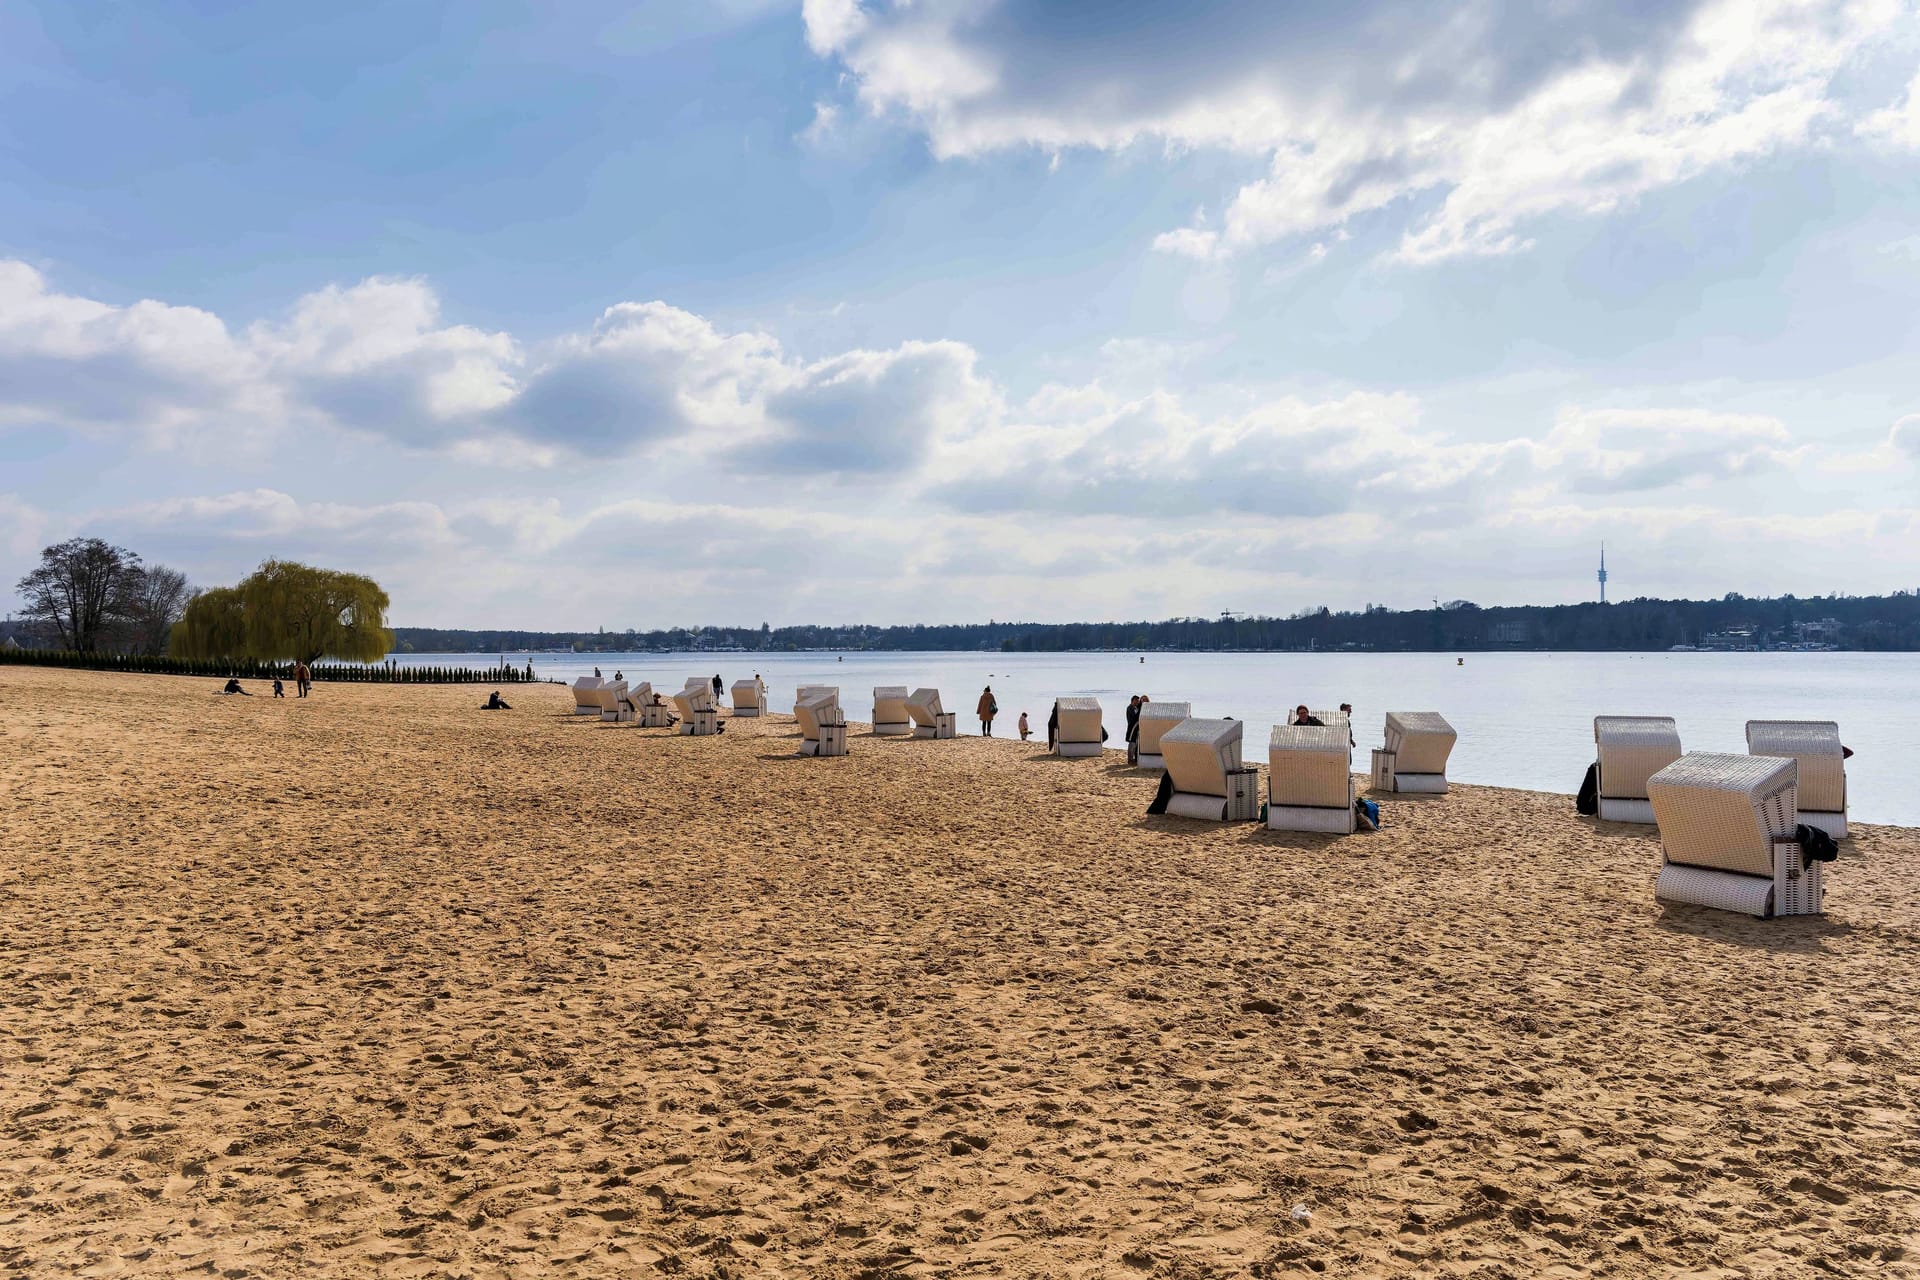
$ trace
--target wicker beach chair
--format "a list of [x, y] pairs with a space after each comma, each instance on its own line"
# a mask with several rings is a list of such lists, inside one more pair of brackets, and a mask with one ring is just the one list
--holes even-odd
[[598, 693], [602, 721], [617, 722], [623, 719], [631, 719], [631, 715], [627, 714], [626, 699], [628, 688], [627, 682], [622, 680], [603, 683]]
[[912, 733], [912, 718], [908, 708], [909, 692], [905, 686], [882, 686], [873, 688], [872, 733], [882, 736], [900, 736]]
[[1823, 864], [1806, 861], [1794, 836], [1799, 820], [1796, 801], [1798, 763], [1792, 758], [1691, 752], [1654, 773], [1646, 784], [1663, 848], [1663, 864], [1656, 886], [1656, 898], [1761, 916], [1817, 914], [1823, 909]]
[[1434, 712], [1388, 712], [1385, 717], [1384, 746], [1372, 753], [1372, 785], [1377, 789], [1398, 793], [1443, 794], [1447, 792], [1446, 765], [1457, 739], [1457, 733], [1441, 714]]
[[1656, 821], [1647, 790], [1648, 779], [1683, 755], [1675, 721], [1670, 717], [1599, 716], [1593, 721], [1599, 771], [1598, 790], [1598, 817], [1608, 821], [1651, 824]]
[[1257, 816], [1257, 769], [1243, 767], [1241, 754], [1244, 726], [1239, 720], [1187, 718], [1163, 732], [1158, 743], [1166, 772], [1150, 812], [1215, 821], [1250, 820]]
[[1837, 723], [1829, 721], [1799, 721], [1761, 720], [1746, 723], [1746, 738], [1750, 755], [1788, 757], [1797, 760], [1799, 821], [1819, 828], [1838, 840], [1847, 836], [1847, 794], [1844, 752]]
[[597, 692], [603, 683], [602, 678], [582, 676], [572, 683], [571, 688], [576, 700], [575, 715], [598, 715], [602, 709]]
[[797, 686], [795, 695], [794, 714], [798, 718], [799, 710], [799, 705], [810, 697], [819, 694], [826, 694], [831, 696], [836, 706], [838, 706], [838, 686], [810, 685]]
[[1352, 747], [1348, 724], [1343, 720], [1318, 726], [1278, 725], [1271, 730], [1269, 748], [1268, 828], [1274, 830], [1306, 831], [1348, 834], [1355, 830], [1355, 790], [1351, 770]]
[[842, 756], [847, 754], [845, 717], [838, 703], [838, 690], [833, 688], [816, 687], [796, 702], [795, 713], [802, 732], [802, 741], [797, 754], [809, 756]]
[[1062, 756], [1097, 756], [1103, 752], [1105, 739], [1101, 705], [1097, 699], [1090, 697], [1066, 697], [1057, 700], [1058, 720], [1055, 742], [1055, 751]]
[[906, 699], [905, 706], [913, 725], [912, 732], [914, 736], [941, 739], [951, 739], [957, 736], [957, 714], [943, 711], [939, 690], [931, 688], [918, 688]]
[[733, 706], [732, 714], [736, 717], [752, 718], [761, 716], [765, 710], [766, 692], [764, 683], [757, 679], [736, 681], [730, 688]]
[[710, 683], [690, 679], [681, 691], [673, 695], [671, 699], [679, 714], [679, 734], [693, 736], [708, 736], [717, 732], [718, 719]]
[[1164, 761], [1160, 751], [1160, 743], [1166, 731], [1191, 717], [1191, 703], [1168, 701], [1151, 701], [1140, 705], [1137, 729], [1138, 767], [1148, 769], [1164, 769]]

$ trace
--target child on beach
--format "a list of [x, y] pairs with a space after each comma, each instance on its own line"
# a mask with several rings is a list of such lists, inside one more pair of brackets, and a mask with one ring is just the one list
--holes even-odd
[[1023, 710], [1020, 714], [1018, 720], [1018, 733], [1022, 742], [1027, 741], [1030, 735], [1030, 731], [1027, 712]]
[[285, 697], [283, 681], [279, 678], [275, 678], [272, 683], [272, 697], [279, 699]]

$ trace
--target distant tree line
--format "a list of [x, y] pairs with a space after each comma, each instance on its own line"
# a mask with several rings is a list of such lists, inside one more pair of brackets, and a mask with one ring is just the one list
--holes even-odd
[[1482, 607], [1462, 599], [1419, 610], [1314, 608], [1288, 616], [1245, 616], [1129, 622], [1049, 624], [1027, 622], [937, 626], [816, 626], [565, 632], [394, 628], [395, 643], [403, 652], [499, 653], [567, 649], [583, 652], [737, 650], [768, 652], [814, 650], [1055, 652], [1117, 649], [1189, 651], [1483, 651], [1511, 649], [1649, 651], [1681, 645], [1764, 648], [1800, 644], [1859, 650], [1920, 650], [1920, 598], [1908, 590], [1885, 596], [1747, 598], [1734, 593], [1712, 601], [1638, 599], [1601, 605]]
[[[149, 674], [292, 681], [294, 663], [246, 658], [193, 659], [137, 654], [116, 654], [0, 647], [0, 664], [25, 665]], [[481, 668], [442, 666], [407, 667], [384, 664], [317, 663], [308, 668], [315, 681], [370, 683], [528, 683], [538, 679], [529, 669], [503, 665]]]

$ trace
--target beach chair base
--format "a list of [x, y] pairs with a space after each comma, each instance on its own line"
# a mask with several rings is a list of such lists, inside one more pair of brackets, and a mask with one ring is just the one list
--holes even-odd
[[1200, 820], [1228, 821], [1228, 797], [1221, 796], [1176, 792], [1169, 798], [1165, 811], [1167, 815]]
[[943, 713], [935, 715], [935, 723], [931, 726], [917, 725], [912, 728], [913, 736], [921, 738], [950, 739], [957, 737], [957, 713]]
[[1653, 825], [1656, 821], [1651, 803], [1648, 799], [1634, 799], [1601, 797], [1598, 801], [1598, 817], [1605, 821]]
[[1394, 750], [1375, 749], [1371, 751], [1370, 789], [1386, 792], [1394, 791], [1394, 766], [1397, 754]]
[[716, 733], [718, 718], [714, 711], [696, 711], [682, 721], [679, 727], [679, 734], [689, 736], [709, 736]]
[[812, 756], [844, 756], [848, 754], [846, 728], [844, 724], [824, 724], [819, 727], [819, 738], [815, 740], [804, 740], [801, 747], [801, 754]]
[[632, 723], [636, 718], [635, 712], [631, 708], [623, 707], [616, 710], [602, 712], [602, 722], [623, 723]]
[[1103, 753], [1105, 745], [1101, 743], [1065, 742], [1058, 742], [1056, 746], [1056, 753], [1064, 757], [1082, 757], [1097, 756]]
[[762, 714], [761, 709], [757, 707], [736, 707], [732, 712], [732, 718], [757, 718]]
[[1822, 914], [1824, 893], [1823, 863], [1806, 864], [1797, 841], [1775, 841], [1773, 845], [1774, 877], [1769, 878], [1669, 862], [1664, 864], [1656, 884], [1657, 900], [1682, 903], [1762, 917]]
[[1848, 837], [1847, 815], [1843, 812], [1812, 812], [1801, 810], [1798, 814], [1798, 822], [1818, 828], [1837, 840]]
[[1228, 790], [1227, 821], [1256, 821], [1259, 815], [1258, 767], [1248, 766], [1242, 768], [1226, 770]]
[[913, 729], [911, 722], [875, 722], [872, 727], [873, 734], [877, 736], [905, 736], [910, 734]]
[[1269, 830], [1342, 834], [1352, 834], [1355, 829], [1355, 815], [1352, 805], [1338, 808], [1298, 806], [1276, 806], [1269, 804], [1266, 826]]
[[1448, 790], [1447, 778], [1440, 774], [1409, 774], [1396, 772], [1393, 776], [1390, 790], [1397, 794], [1445, 794]]
[[648, 728], [668, 727], [671, 723], [671, 710], [666, 706], [647, 705], [640, 707], [638, 715], [639, 727]]
[[1159, 754], [1141, 753], [1137, 759], [1137, 767], [1149, 770], [1164, 770], [1165, 766], [1163, 757]]
[[577, 706], [574, 710], [574, 715], [598, 715], [602, 713], [601, 707], [593, 706]]

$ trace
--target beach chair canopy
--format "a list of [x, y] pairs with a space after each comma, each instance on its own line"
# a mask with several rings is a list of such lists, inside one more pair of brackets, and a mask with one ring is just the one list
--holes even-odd
[[1160, 737], [1159, 749], [1175, 791], [1193, 794], [1227, 796], [1226, 772], [1240, 768], [1244, 723], [1237, 720], [1188, 718], [1165, 731]]
[[882, 686], [873, 688], [873, 724], [903, 724], [909, 722], [910, 716], [908, 706], [909, 692], [905, 686]]
[[943, 712], [939, 690], [931, 688], [918, 688], [906, 700], [906, 709], [916, 725], [930, 729], [936, 727], [937, 719]]
[[1746, 738], [1750, 755], [1793, 758], [1798, 762], [1797, 805], [1802, 812], [1840, 813], [1846, 809], [1845, 757], [1837, 722], [1827, 721], [1754, 720], [1746, 723]]
[[730, 688], [735, 709], [756, 709], [761, 706], [763, 689], [759, 680], [741, 680], [734, 683]]
[[714, 710], [714, 701], [710, 685], [697, 685], [690, 680], [684, 689], [673, 696], [672, 700], [683, 717], [689, 717], [696, 712], [705, 712]]
[[1274, 805], [1324, 808], [1345, 807], [1351, 800], [1351, 749], [1347, 723], [1343, 722], [1314, 726], [1276, 725], [1271, 729], [1269, 747], [1269, 800]]
[[1158, 756], [1160, 742], [1166, 730], [1191, 717], [1191, 706], [1189, 702], [1151, 701], [1141, 705], [1138, 722], [1137, 739], [1139, 753]]
[[1457, 739], [1457, 732], [1438, 712], [1391, 712], [1386, 715], [1385, 733], [1386, 749], [1396, 752], [1395, 773], [1444, 775], [1448, 759]]
[[1061, 742], [1082, 743], [1099, 742], [1103, 741], [1102, 710], [1099, 701], [1091, 697], [1066, 697], [1058, 700], [1058, 719], [1057, 740]]
[[1600, 771], [1600, 797], [1611, 799], [1648, 799], [1647, 782], [1657, 772], [1680, 758], [1683, 754], [1675, 721], [1669, 717], [1622, 716], [1598, 716], [1593, 723]]
[[817, 741], [820, 735], [820, 727], [823, 723], [830, 724], [843, 723], [842, 715], [838, 703], [838, 690], [832, 688], [814, 687], [814, 691], [809, 693], [796, 703], [795, 714], [802, 730], [803, 739]]
[[1656, 771], [1646, 785], [1668, 861], [1767, 878], [1774, 875], [1773, 839], [1790, 837], [1798, 823], [1793, 795], [1798, 765], [1792, 758], [1692, 752]]

